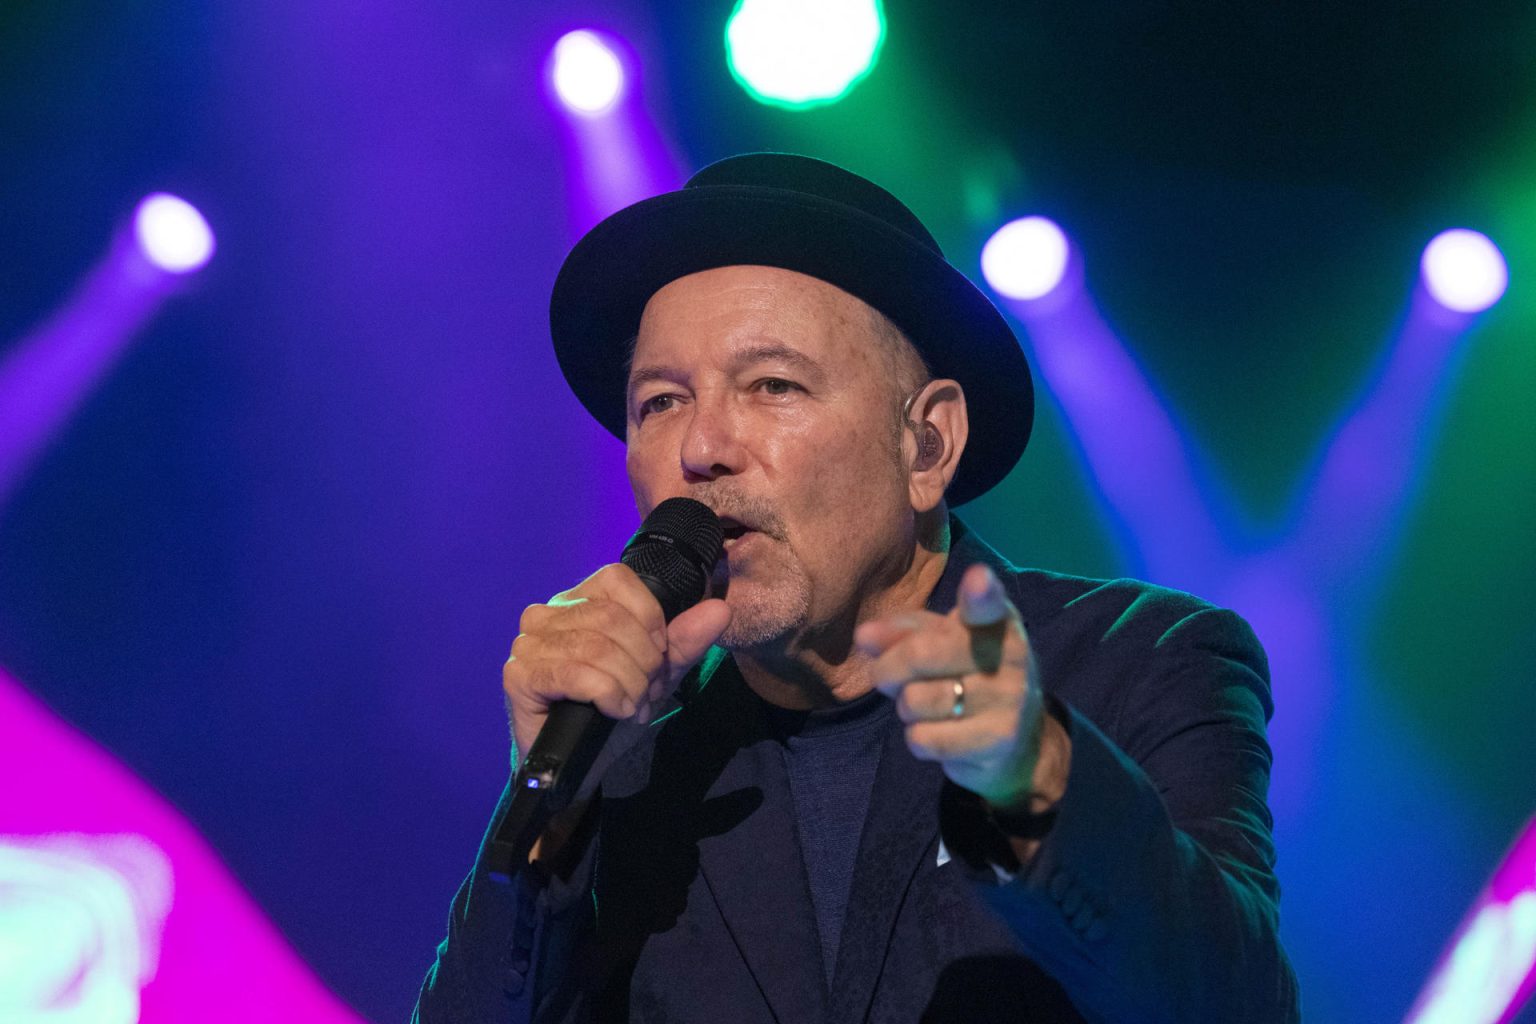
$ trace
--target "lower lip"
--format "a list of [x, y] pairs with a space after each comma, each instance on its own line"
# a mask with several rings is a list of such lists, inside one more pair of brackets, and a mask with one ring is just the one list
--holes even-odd
[[724, 551], [728, 553], [735, 549], [743, 543], [756, 536], [757, 531], [749, 530], [741, 535], [725, 539], [723, 545]]

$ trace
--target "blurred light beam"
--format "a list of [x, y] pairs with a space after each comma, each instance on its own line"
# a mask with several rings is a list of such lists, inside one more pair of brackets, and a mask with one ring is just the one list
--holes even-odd
[[545, 79], [549, 99], [559, 118], [572, 224], [578, 236], [615, 211], [681, 184], [679, 164], [639, 99], [638, 61], [628, 46], [617, 37], [591, 29], [581, 29], [559, 37], [546, 62]]
[[[1310, 570], [1334, 578], [1337, 585], [1351, 590], [1376, 578], [1366, 570], [1400, 537], [1405, 503], [1427, 462], [1430, 433], [1449, 390], [1460, 345], [1474, 321], [1470, 314], [1451, 311], [1429, 293], [1427, 287], [1415, 289], [1403, 322], [1372, 379], [1365, 384], [1354, 408], [1345, 414], [1315, 464], [1317, 468], [1299, 494], [1288, 530], [1294, 556]], [[1339, 574], [1338, 567], [1348, 565], [1351, 571]]]
[[1191, 587], [1198, 581], [1224, 577], [1230, 566], [1231, 546], [1183, 433], [1129, 351], [1103, 319], [1081, 277], [1082, 267], [1061, 230], [1045, 218], [1026, 218], [1003, 226], [982, 253], [983, 273], [1025, 327], [1041, 377], [1063, 410], [1106, 511], [1114, 519], [1119, 537], [1133, 548], [1131, 571], [1170, 585]]
[[117, 233], [103, 258], [53, 316], [11, 347], [0, 362], [0, 511], [40, 454], [114, 364], [134, 336], [184, 280], [207, 262], [214, 250], [213, 235], [205, 220], [189, 203], [163, 193], [147, 197], [139, 206], [131, 228]]
[[[573, 236], [581, 236], [606, 217], [634, 203], [681, 186], [685, 174], [672, 145], [650, 114], [644, 101], [644, 80], [638, 55], [623, 39], [594, 29], [583, 29], [613, 54], [622, 70], [624, 84], [611, 103], [598, 110], [582, 111], [563, 100], [559, 76], [561, 43], [573, 37], [568, 33], [551, 49], [545, 72], [546, 94], [557, 125], [569, 222]], [[585, 552], [571, 555], [579, 560], [608, 560], [629, 534], [621, 525], [633, 521], [634, 503], [623, 468], [623, 448], [591, 420], [578, 427], [591, 439], [587, 457], [593, 471], [574, 483], [573, 502], [609, 513], [594, 518], [601, 525], [587, 532]]]

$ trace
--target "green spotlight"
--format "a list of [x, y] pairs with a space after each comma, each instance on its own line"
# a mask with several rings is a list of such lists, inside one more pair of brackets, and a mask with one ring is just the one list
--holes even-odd
[[887, 30], [881, 0], [738, 0], [725, 31], [728, 64], [733, 75], [755, 99], [768, 104], [798, 110], [838, 101], [873, 69]]

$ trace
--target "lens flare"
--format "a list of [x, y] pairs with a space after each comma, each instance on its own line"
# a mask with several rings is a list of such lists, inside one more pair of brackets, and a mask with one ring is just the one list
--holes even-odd
[[596, 32], [584, 29], [570, 32], [558, 39], [552, 54], [552, 76], [554, 88], [561, 102], [572, 112], [586, 116], [597, 116], [611, 111], [622, 97], [625, 87], [625, 69], [615, 47]]
[[1482, 233], [1466, 229], [1450, 229], [1436, 236], [1425, 248], [1421, 262], [1424, 285], [1432, 297], [1443, 306], [1455, 312], [1476, 313], [1488, 309], [1502, 297], [1508, 284], [1508, 269], [1503, 256], [1495, 244]]
[[1069, 257], [1069, 243], [1064, 233], [1055, 223], [1044, 217], [1031, 216], [1012, 221], [997, 230], [984, 246], [981, 255], [981, 267], [988, 284], [1001, 295], [1011, 299], [1028, 300], [1043, 298], [1059, 286], [1065, 275]]
[[164, 193], [156, 193], [145, 198], [138, 206], [134, 220], [134, 233], [139, 249], [152, 264], [170, 273], [183, 274], [198, 270], [208, 262], [216, 248], [212, 229], [197, 209], [183, 199]]

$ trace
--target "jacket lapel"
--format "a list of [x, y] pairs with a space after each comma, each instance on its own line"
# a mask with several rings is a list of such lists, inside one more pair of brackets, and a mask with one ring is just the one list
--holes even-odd
[[937, 765], [916, 760], [906, 748], [902, 723], [893, 716], [882, 753], [870, 806], [864, 827], [840, 943], [833, 983], [831, 1022], [863, 1021], [871, 1004], [902, 907], [914, 878], [928, 858], [936, 856], [938, 833], [937, 807], [944, 774]]
[[[830, 1022], [862, 1021], [867, 1017], [909, 888], [928, 858], [936, 858], [939, 835], [938, 807], [944, 780], [942, 769], [935, 763], [919, 761], [907, 750], [902, 722], [893, 717], [886, 739], [864, 828], [834, 974]], [[927, 602], [927, 609], [946, 615], [956, 605], [960, 577], [973, 562], [984, 561], [1001, 574], [1009, 568], [1005, 559], [976, 539], [959, 519], [951, 517], [952, 549], [946, 569]]]
[[[688, 832], [697, 837], [698, 868], [730, 934], [775, 1019], [781, 1022], [862, 1021], [868, 1013], [908, 890], [927, 857], [935, 857], [942, 772], [937, 765], [916, 760], [907, 749], [900, 719], [891, 719], [864, 828], [841, 937], [832, 994], [825, 985], [819, 938], [796, 825], [793, 800], [778, 743], [772, 739], [732, 660], [717, 649], [700, 665], [697, 690], [661, 733], [652, 779], [672, 796], [654, 808], [688, 806]], [[973, 561], [986, 561], [1001, 569], [1007, 562], [969, 536], [964, 524], [952, 519], [956, 539], [948, 567], [929, 600], [929, 609], [943, 613], [954, 607], [960, 574]], [[710, 779], [702, 795], [690, 785], [678, 792], [677, 779]]]
[[699, 808], [699, 868], [726, 926], [776, 1020], [783, 1022], [821, 1022], [826, 1016], [826, 994], [818, 935], [795, 824], [793, 803], [778, 743], [767, 735], [758, 707], [744, 699], [746, 688], [732, 662], [726, 660], [709, 684], [710, 697], [689, 725], [697, 740], [712, 744], [733, 733], [734, 752], [709, 787]]

